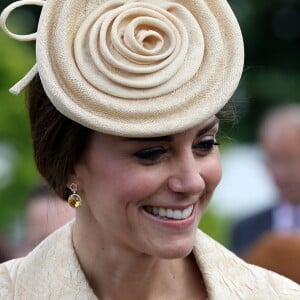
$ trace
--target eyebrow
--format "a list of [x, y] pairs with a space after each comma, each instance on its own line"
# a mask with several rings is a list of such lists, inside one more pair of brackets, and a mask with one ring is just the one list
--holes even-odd
[[219, 123], [219, 118], [215, 117], [213, 120], [204, 127], [197, 132], [196, 137], [198, 137], [202, 135], [211, 129], [216, 125]]
[[174, 135], [169, 135], [165, 136], [152, 137], [146, 138], [125, 138], [126, 141], [130, 141], [145, 142], [170, 142], [174, 140]]
[[[144, 138], [125, 138], [125, 140], [129, 141], [148, 142], [172, 142], [174, 139], [174, 135], [166, 135], [168, 136], [163, 136]], [[202, 135], [211, 129], [217, 124], [219, 123], [219, 120], [216, 116], [213, 120], [204, 127], [199, 130], [196, 135], [196, 137], [198, 137]]]

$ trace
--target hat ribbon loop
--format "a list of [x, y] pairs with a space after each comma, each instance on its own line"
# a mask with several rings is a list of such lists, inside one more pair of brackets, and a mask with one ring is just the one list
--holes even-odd
[[[36, 40], [37, 32], [33, 33], [24, 35], [16, 34], [10, 31], [7, 27], [6, 23], [9, 16], [15, 9], [23, 6], [30, 5], [42, 6], [45, 4], [45, 0], [22, 0], [14, 2], [6, 7], [2, 12], [0, 16], [0, 25], [3, 31], [10, 37], [16, 40], [21, 41], [31, 41]], [[35, 64], [27, 74], [9, 90], [13, 94], [17, 95], [25, 88], [38, 72], [37, 64]]]

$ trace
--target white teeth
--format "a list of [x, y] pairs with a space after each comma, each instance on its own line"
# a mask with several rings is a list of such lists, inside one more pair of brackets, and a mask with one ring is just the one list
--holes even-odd
[[190, 215], [192, 211], [192, 209], [185, 209], [182, 213], [182, 215], [184, 219], [190, 216]]
[[148, 212], [154, 215], [162, 218], [175, 219], [180, 220], [188, 218], [192, 213], [193, 209], [193, 205], [192, 205], [187, 208], [183, 210], [175, 209], [175, 210], [168, 208], [167, 209], [160, 207], [155, 207], [147, 206], [146, 209]]
[[167, 216], [168, 218], [172, 218], [173, 214], [173, 210], [171, 209], [167, 209]]
[[166, 210], [163, 208], [159, 208], [158, 211], [158, 215], [162, 217], [165, 217], [166, 215]]
[[178, 210], [175, 210], [174, 213], [173, 218], [176, 219], [182, 219], [183, 218], [182, 215], [182, 211]]

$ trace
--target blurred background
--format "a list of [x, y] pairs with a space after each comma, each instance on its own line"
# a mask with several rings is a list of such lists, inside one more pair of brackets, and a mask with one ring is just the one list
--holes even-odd
[[[238, 219], [268, 206], [276, 197], [277, 192], [264, 165], [261, 151], [256, 142], [257, 128], [264, 113], [273, 106], [280, 103], [300, 102], [300, 61], [299, 57], [300, 41], [300, 0], [243, 0], [230, 0], [229, 2], [236, 14], [243, 33], [245, 45], [245, 69], [240, 85], [232, 100], [236, 107], [238, 123], [224, 122], [220, 136], [223, 165], [223, 179], [214, 196], [208, 212], [201, 223], [202, 229], [230, 248], [229, 234], [232, 223]], [[0, 230], [3, 236], [9, 240], [16, 239], [20, 230], [20, 226], [26, 204], [26, 196], [33, 186], [39, 182], [39, 177], [34, 166], [29, 128], [24, 97], [24, 93], [17, 97], [9, 94], [8, 89], [21, 78], [35, 63], [34, 43], [14, 41], [0, 32], [0, 178]], [[40, 8], [29, 6], [15, 11], [9, 19], [8, 25], [13, 32], [25, 34], [35, 32]], [[0, 11], [8, 4], [14, 1], [1, 0]]]

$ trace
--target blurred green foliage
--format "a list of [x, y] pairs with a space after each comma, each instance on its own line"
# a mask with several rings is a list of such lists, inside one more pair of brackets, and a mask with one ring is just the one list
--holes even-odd
[[228, 247], [230, 247], [231, 221], [228, 217], [217, 215], [213, 209], [209, 208], [208, 208], [201, 220], [199, 227], [201, 230], [210, 235], [210, 236], [224, 245]]
[[[299, 57], [300, 41], [300, 0], [245, 0], [229, 0], [236, 14], [243, 33], [245, 45], [245, 70], [239, 88], [232, 99], [238, 111], [239, 121], [238, 125], [234, 127], [230, 124], [225, 124], [223, 132], [232, 138], [230, 141], [251, 142], [255, 141], [256, 130], [261, 118], [265, 111], [275, 104], [285, 102], [300, 102], [300, 61]], [[2, 175], [0, 170], [0, 227], [3, 228], [11, 220], [18, 217], [26, 199], [26, 193], [38, 179], [33, 162], [29, 128], [23, 95], [17, 97], [10, 94], [6, 91], [33, 66], [35, 59], [32, 44], [18, 42], [10, 39], [0, 32], [0, 99], [1, 103], [0, 116], [0, 166], [1, 164], [1, 156], [11, 169]], [[202, 228], [224, 244], [228, 244], [228, 236], [230, 221], [222, 218], [209, 211], [201, 223]], [[21, 30], [32, 32], [39, 13], [39, 9], [31, 9], [15, 15], [11, 22], [12, 26], [17, 32]], [[0, 11], [4, 8], [12, 0], [1, 0]]]
[[[34, 53], [30, 45], [12, 40], [6, 36], [0, 31], [0, 99], [1, 103], [0, 116], [0, 148], [1, 160], [6, 168], [0, 166], [0, 227], [5, 227], [13, 218], [18, 218], [20, 211], [24, 204], [24, 196], [29, 188], [37, 181], [38, 176], [35, 170], [32, 155], [32, 151], [29, 126], [24, 98], [24, 95], [15, 96], [8, 93], [8, 89], [28, 72], [35, 62]], [[13, 28], [17, 28], [21, 26], [15, 22]]]
[[262, 117], [270, 107], [285, 102], [300, 102], [300, 61], [299, 57], [300, 41], [300, 0], [263, 0], [259, 1], [251, 0], [244, 1], [236, 0], [230, 0], [231, 4], [238, 18], [244, 38], [245, 48], [245, 65], [243, 77], [241, 81], [240, 86], [234, 98], [239, 114], [239, 124], [231, 133], [238, 141], [245, 142], [251, 142], [255, 141], [257, 127]]

